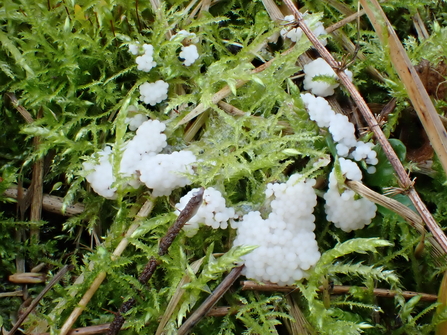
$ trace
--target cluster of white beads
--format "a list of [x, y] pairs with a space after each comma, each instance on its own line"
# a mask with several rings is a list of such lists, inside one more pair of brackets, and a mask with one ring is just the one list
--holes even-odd
[[[328, 63], [322, 58], [318, 58], [305, 65], [303, 69], [305, 74], [304, 85], [304, 89], [309, 90], [314, 94], [319, 96], [326, 97], [334, 94], [334, 89], [339, 86], [339, 82], [333, 83], [329, 83], [325, 81], [314, 78], [317, 76], [329, 76], [334, 78], [338, 80], [338, 77], [334, 71]], [[348, 70], [344, 71], [348, 76], [352, 81], [352, 72]]]
[[139, 86], [140, 96], [140, 100], [147, 104], [149, 104], [152, 106], [166, 99], [167, 99], [167, 95], [169, 86], [170, 85], [162, 80], [158, 80], [153, 83], [146, 82]]
[[[299, 41], [304, 34], [301, 28], [293, 28], [289, 30], [285, 28], [281, 30], [281, 36], [289, 38], [292, 42], [296, 42]], [[326, 35], [327, 33], [324, 27], [322, 22], [317, 22], [315, 26], [316, 27], [311, 27], [314, 34], [318, 37], [321, 35]], [[294, 15], [288, 15], [284, 17], [285, 22], [286, 21], [291, 22], [295, 21], [295, 19]], [[320, 42], [325, 46], [327, 43], [327, 39], [325, 38], [319, 38]], [[305, 18], [304, 23], [309, 26], [311, 22], [310, 21], [310, 20]]]
[[313, 187], [315, 183], [314, 179], [298, 181], [303, 177], [297, 173], [290, 177], [287, 183], [277, 184], [267, 184], [266, 198], [275, 197], [271, 202], [272, 211], [268, 218], [264, 220], [259, 212], [251, 212], [244, 216], [241, 222], [237, 222], [237, 236], [233, 245], [255, 245], [260, 246], [252, 252], [242, 257], [245, 264], [244, 273], [247, 277], [262, 281], [268, 281], [282, 285], [290, 285], [304, 277], [306, 271], [318, 261], [320, 255], [313, 231], [315, 227], [315, 218], [312, 213], [317, 201]]
[[[190, 184], [189, 179], [183, 174], [194, 174], [191, 166], [196, 160], [195, 155], [191, 152], [186, 150], [169, 154], [159, 154], [167, 146], [166, 135], [162, 133], [165, 129], [165, 125], [157, 120], [148, 120], [140, 125], [133, 139], [127, 141], [122, 149], [122, 154], [119, 173], [124, 177], [128, 177], [127, 184], [135, 188], [139, 187], [143, 182], [148, 187], [153, 189], [153, 196], [169, 195], [174, 188], [186, 186]], [[112, 171], [112, 165], [114, 156], [111, 148], [106, 146], [106, 149], [99, 152], [99, 163], [95, 164], [88, 162], [83, 163], [84, 170], [88, 172], [86, 178], [97, 193], [107, 198], [114, 199], [116, 196], [116, 189], [110, 186], [117, 180]]]
[[[372, 149], [374, 145], [371, 143], [365, 143], [356, 139], [354, 126], [345, 115], [340, 114], [336, 114], [325, 99], [321, 97], [316, 97], [309, 93], [305, 94], [301, 94], [301, 97], [308, 112], [311, 120], [316, 121], [319, 127], [327, 127], [332, 136], [335, 143], [337, 141], [336, 148], [338, 156], [343, 157], [351, 157], [357, 161], [365, 159], [366, 163], [372, 165], [378, 164], [377, 153]], [[373, 173], [376, 171], [370, 168], [368, 172]], [[355, 149], [351, 152], [350, 154], [351, 149]]]
[[367, 164], [373, 165], [377, 165], [378, 161], [377, 156], [377, 152], [373, 151], [372, 149], [374, 145], [375, 144], [369, 143], [365, 143], [361, 141], [358, 141], [356, 145], [356, 149], [351, 153], [351, 155], [354, 160], [359, 161], [364, 159], [365, 160]]
[[138, 41], [134, 44], [129, 44], [128, 49], [129, 47], [129, 52], [134, 55], [138, 55], [140, 52], [140, 45]]
[[191, 45], [187, 46], [182, 46], [182, 50], [179, 55], [180, 58], [184, 59], [183, 63], [185, 66], [189, 66], [193, 64], [199, 57], [198, 51], [196, 46], [194, 45]]
[[136, 58], [136, 62], [138, 65], [137, 69], [141, 71], [148, 72], [154, 67], [158, 64], [153, 60], [153, 55], [154, 49], [152, 45], [148, 44], [143, 44], [143, 46], [144, 54]]
[[[354, 191], [347, 189], [341, 185], [338, 185], [334, 170], [329, 174], [329, 188], [327, 192], [324, 196], [326, 202], [325, 207], [327, 216], [327, 220], [333, 222], [335, 226], [347, 232], [362, 228], [366, 225], [370, 224], [372, 219], [375, 217], [377, 208], [375, 204], [367, 199], [363, 198], [355, 199], [356, 195]], [[362, 178], [362, 174], [356, 163], [348, 159], [339, 158], [340, 165], [342, 173], [348, 179], [359, 182]], [[340, 194], [339, 189], [340, 186], [345, 190]]]
[[162, 133], [166, 129], [166, 125], [157, 120], [148, 120], [140, 125], [136, 132], [136, 134], [132, 139], [125, 143], [124, 150], [120, 165], [120, 172], [125, 176], [137, 175], [136, 171], [140, 169], [140, 164], [143, 158], [154, 156], [162, 151], [167, 145], [166, 139], [166, 135]]
[[191, 43], [198, 43], [199, 39], [197, 38], [196, 34], [188, 32], [185, 30], [181, 30], [176, 34], [171, 37], [171, 40], [178, 38], [184, 44], [181, 49], [179, 56], [180, 58], [184, 59], [183, 63], [185, 66], [189, 66], [193, 64], [199, 57], [198, 49], [196, 45]]
[[90, 162], [84, 162], [83, 167], [85, 171], [90, 173], [85, 177], [95, 192], [104, 197], [110, 199], [116, 198], [116, 188], [112, 188], [111, 186], [116, 180], [113, 174], [112, 166], [110, 162], [110, 156], [112, 153], [112, 147], [106, 146], [104, 150], [97, 152], [98, 158], [98, 163], [94, 164]]
[[[183, 228], [185, 232], [186, 236], [190, 237], [196, 234], [201, 224], [204, 224], [215, 229], [221, 228], [225, 230], [228, 226], [228, 221], [237, 217], [234, 208], [230, 207], [226, 207], [225, 199], [219, 191], [212, 187], [210, 187], [205, 189], [203, 197], [203, 201], [197, 212], [193, 217]], [[180, 202], [176, 206], [177, 211], [176, 212], [177, 215], [184, 209], [186, 205], [192, 197], [199, 189], [197, 188], [192, 190], [180, 199]]]
[[134, 55], [141, 55], [136, 58], [135, 62], [138, 64], [137, 69], [141, 71], [148, 72], [158, 64], [153, 60], [154, 47], [150, 44], [143, 44], [141, 47], [137, 41], [136, 44], [129, 44], [129, 52]]
[[139, 128], [141, 124], [148, 120], [148, 118], [145, 114], [138, 113], [138, 109], [135, 105], [130, 105], [127, 111], [128, 115], [124, 121], [128, 124], [129, 130], [134, 131]]
[[174, 189], [179, 187], [183, 187], [191, 183], [186, 174], [194, 174], [192, 164], [196, 162], [196, 156], [191, 152], [183, 149], [182, 151], [174, 152], [170, 154], [160, 154], [153, 156], [145, 156], [141, 161], [139, 165], [140, 181], [144, 183], [149, 188], [153, 189], [152, 195], [157, 197], [171, 194]]

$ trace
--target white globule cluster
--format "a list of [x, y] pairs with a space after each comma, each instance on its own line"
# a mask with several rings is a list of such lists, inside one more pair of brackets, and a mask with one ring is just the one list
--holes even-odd
[[255, 245], [260, 246], [252, 252], [242, 257], [245, 264], [244, 273], [247, 277], [262, 281], [268, 281], [282, 285], [290, 285], [306, 276], [306, 271], [318, 261], [321, 256], [313, 233], [315, 217], [312, 213], [317, 201], [313, 186], [317, 183], [314, 179], [299, 181], [303, 176], [296, 174], [290, 177], [287, 183], [277, 184], [267, 184], [266, 198], [275, 197], [271, 202], [272, 211], [267, 219], [262, 219], [260, 212], [251, 212], [244, 216], [241, 222], [236, 223], [237, 235], [233, 245]]
[[142, 114], [135, 114], [134, 116], [126, 118], [125, 121], [127, 124], [128, 122], [129, 130], [134, 131], [138, 129], [141, 125], [142, 124], [148, 120], [148, 118], [146, 115]]
[[140, 52], [140, 46], [138, 41], [134, 44], [130, 44], [128, 45], [129, 51], [130, 53], [134, 55], [138, 55]]
[[193, 64], [199, 57], [198, 51], [196, 46], [194, 45], [191, 45], [187, 46], [182, 46], [182, 50], [179, 55], [180, 58], [184, 59], [183, 63], [185, 66], [189, 66]]
[[135, 105], [130, 105], [127, 110], [128, 115], [124, 121], [128, 124], [129, 130], [134, 131], [139, 128], [141, 124], [142, 124], [148, 120], [148, 118], [146, 115], [138, 113], [138, 109]]
[[199, 57], [197, 46], [191, 43], [198, 43], [199, 40], [195, 33], [191, 33], [185, 30], [181, 30], [176, 34], [171, 37], [171, 40], [178, 38], [182, 41], [184, 45], [182, 46], [181, 51], [179, 55], [180, 58], [184, 59], [183, 63], [185, 66], [189, 66], [193, 64]]
[[351, 153], [352, 158], [357, 161], [363, 160], [364, 159], [368, 165], [377, 165], [378, 161], [377, 156], [377, 152], [371, 149], [375, 146], [374, 145], [373, 143], [367, 143], [360, 141], [358, 141], [356, 145], [356, 149]]
[[[225, 230], [228, 226], [228, 221], [237, 217], [234, 208], [230, 207], [226, 207], [225, 199], [219, 191], [211, 187], [205, 189], [203, 197], [203, 201], [197, 212], [187, 224], [183, 228], [187, 237], [191, 237], [196, 234], [201, 224], [204, 224], [215, 229], [221, 228]], [[192, 190], [180, 199], [180, 202], [176, 206], [177, 210], [175, 214], [179, 215], [179, 211], [183, 210], [188, 202], [199, 189], [197, 188]]]
[[138, 65], [137, 69], [141, 71], [148, 72], [154, 67], [158, 64], [153, 60], [153, 55], [154, 49], [152, 45], [148, 44], [143, 44], [142, 49], [143, 47], [144, 53], [144, 54], [140, 56], [137, 57], [135, 61]]
[[[305, 74], [305, 78], [303, 83], [305, 90], [310, 90], [312, 94], [324, 97], [326, 97], [334, 94], [334, 89], [338, 87], [339, 83], [335, 83], [331, 84], [325, 81], [320, 80], [313, 78], [316, 76], [329, 76], [334, 78], [338, 80], [338, 77], [334, 71], [328, 63], [322, 58], [318, 58], [305, 65], [303, 69]], [[347, 74], [352, 82], [352, 72], [348, 70], [343, 71]]]
[[[124, 150], [120, 165], [120, 173], [128, 177], [133, 176], [137, 177], [137, 171], [145, 168], [142, 164], [143, 159], [157, 155], [167, 144], [166, 139], [166, 135], [162, 133], [165, 129], [166, 125], [156, 120], [149, 120], [140, 125], [134, 138], [125, 143]], [[137, 188], [139, 184], [131, 185]]]
[[[192, 167], [189, 165], [196, 161], [195, 155], [191, 152], [186, 150], [173, 153], [169, 155], [159, 153], [167, 146], [166, 135], [162, 133], [165, 129], [165, 125], [157, 120], [148, 120], [140, 125], [135, 136], [124, 144], [120, 165], [120, 169], [119, 173], [123, 176], [128, 178], [127, 184], [135, 188], [139, 187], [143, 182], [149, 188], [153, 189], [153, 196], [169, 195], [175, 188], [185, 186], [190, 183], [187, 177], [181, 174], [189, 173], [193, 174]], [[110, 186], [117, 180], [112, 172], [113, 152], [110, 146], [99, 152], [99, 164], [94, 164], [90, 162], [83, 163], [84, 168], [89, 174], [85, 177], [96, 193], [106, 198], [112, 199], [116, 198], [116, 189]]]
[[[370, 224], [372, 219], [375, 217], [377, 208], [375, 204], [367, 199], [363, 198], [357, 199], [354, 197], [356, 196], [355, 192], [349, 189], [345, 189], [341, 195], [339, 191], [339, 186], [334, 171], [332, 171], [329, 176], [329, 188], [327, 192], [324, 196], [325, 202], [326, 200], [325, 208], [327, 216], [327, 220], [333, 222], [335, 226], [347, 232], [363, 228], [366, 225]], [[342, 173], [348, 179], [355, 181], [360, 181], [362, 178], [362, 174], [356, 163], [348, 159], [339, 158], [340, 165]]]
[[[365, 143], [356, 139], [354, 126], [345, 115], [335, 113], [326, 100], [321, 97], [316, 97], [309, 93], [301, 94], [301, 97], [308, 112], [311, 120], [315, 121], [320, 128], [324, 127], [328, 129], [331, 134], [336, 145], [337, 154], [341, 157], [351, 157], [357, 161], [365, 160], [367, 164], [374, 165], [378, 164], [377, 152], [372, 149], [374, 145], [371, 143]], [[368, 172], [374, 173], [374, 169], [370, 169], [370, 167]]]
[[116, 188], [112, 188], [111, 186], [116, 180], [113, 174], [113, 170], [110, 161], [110, 156], [112, 153], [112, 148], [106, 145], [105, 149], [96, 153], [99, 157], [98, 164], [94, 164], [90, 162], [83, 162], [83, 169], [90, 173], [85, 177], [90, 184], [94, 191], [105, 198], [112, 199], [116, 199]]
[[[301, 28], [293, 28], [289, 30], [285, 29], [281, 29], [281, 36], [289, 38], [292, 42], [296, 42], [299, 41], [304, 34]], [[318, 37], [321, 35], [326, 35], [327, 33], [323, 25], [323, 23], [319, 22], [317, 22], [316, 27], [312, 30], [316, 37]], [[291, 22], [295, 21], [295, 19], [294, 15], [288, 15], [284, 17], [285, 22], [286, 21]], [[327, 43], [327, 38], [319, 38], [320, 41], [325, 47]], [[306, 19], [305, 18], [304, 23], [309, 26], [310, 22], [310, 20], [306, 20]]]
[[167, 99], [167, 95], [169, 86], [170, 85], [162, 80], [158, 80], [157, 82], [151, 83], [146, 82], [139, 86], [140, 96], [140, 100], [147, 104], [149, 104], [152, 106], [163, 101], [163, 100]]
[[152, 195], [157, 197], [171, 194], [172, 190], [179, 187], [183, 187], [190, 184], [192, 182], [184, 174], [193, 174], [192, 164], [196, 162], [196, 157], [192, 152], [185, 150], [167, 154], [160, 154], [153, 156], [145, 156], [139, 165], [140, 180], [149, 188], [153, 189]]

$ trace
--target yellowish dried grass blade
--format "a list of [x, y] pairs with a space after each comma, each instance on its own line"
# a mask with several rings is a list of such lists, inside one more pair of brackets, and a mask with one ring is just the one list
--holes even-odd
[[272, 20], [277, 22], [282, 20], [284, 17], [284, 16], [279, 8], [273, 0], [262, 0], [262, 2], [267, 11], [269, 15]]
[[[179, 283], [177, 287], [176, 291], [172, 297], [158, 326], [156, 333], [156, 335], [159, 335], [163, 333], [163, 330], [171, 317], [185, 291], [182, 287], [191, 281], [191, 278], [186, 274]], [[190, 264], [192, 271], [196, 274], [203, 262], [204, 258], [202, 258]]]
[[[439, 290], [438, 295], [438, 302], [442, 304], [438, 307], [437, 311], [440, 312], [447, 304], [447, 270], [444, 274]], [[438, 325], [436, 329], [436, 335], [442, 335], [447, 334], [447, 322], [443, 322]]]
[[432, 102], [400, 41], [377, 0], [360, 0], [360, 1], [383, 44], [388, 43], [390, 57], [394, 67], [405, 87], [409, 97], [421, 121], [433, 147], [439, 158], [445, 172], [447, 172], [447, 133]]

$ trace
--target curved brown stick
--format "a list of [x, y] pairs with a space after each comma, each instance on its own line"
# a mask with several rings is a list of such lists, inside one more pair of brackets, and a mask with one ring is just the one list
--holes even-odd
[[66, 265], [58, 272], [41, 292], [32, 302], [30, 305], [17, 321], [15, 325], [13, 327], [8, 334], [9, 335], [13, 335], [28, 316], [38, 304], [45, 294], [69, 271], [73, 269], [75, 267], [72, 265]]
[[231, 271], [212, 293], [202, 304], [183, 324], [177, 331], [177, 335], [184, 335], [188, 333], [201, 319], [207, 315], [207, 314], [218, 300], [223, 296], [240, 275], [244, 265], [237, 267], [232, 269]]
[[[403, 291], [399, 292], [387, 289], [379, 288], [375, 288], [373, 291], [374, 296], [381, 297], [394, 298], [397, 294], [401, 294], [405, 299], [410, 299], [416, 296], [421, 295], [421, 301], [425, 301], [432, 302], [437, 301], [437, 295], [433, 294], [424, 293], [409, 291]], [[292, 286], [281, 286], [276, 284], [268, 283], [257, 283], [253, 281], [242, 281], [242, 290], [260, 291], [273, 292], [289, 292], [296, 291], [298, 287]], [[353, 286], [334, 285], [330, 292], [331, 295], [337, 295], [348, 294], [352, 287]], [[364, 287], [359, 287], [364, 290], [369, 290], [368, 288]], [[323, 286], [319, 287], [319, 291], [323, 291]]]
[[[185, 207], [180, 213], [173, 225], [169, 227], [168, 231], [164, 237], [160, 240], [158, 255], [161, 256], [165, 255], [182, 228], [197, 212], [203, 200], [204, 191], [204, 187], [201, 187], [193, 196], [189, 201]], [[122, 304], [119, 311], [115, 315], [115, 317], [111, 324], [107, 335], [114, 335], [118, 334], [125, 321], [123, 315], [133, 307], [136, 302], [136, 298], [131, 298]], [[142, 272], [138, 280], [143, 285], [147, 283], [154, 273], [159, 263], [159, 262], [156, 258], [152, 256]]]

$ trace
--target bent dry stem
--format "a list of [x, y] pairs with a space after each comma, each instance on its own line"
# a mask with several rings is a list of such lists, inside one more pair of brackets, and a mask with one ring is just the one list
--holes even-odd
[[[160, 256], [167, 254], [169, 248], [183, 227], [197, 212], [203, 200], [204, 191], [204, 187], [201, 187], [193, 196], [189, 201], [185, 207], [180, 213], [177, 219], [169, 229], [165, 236], [161, 239], [158, 254]], [[122, 304], [113, 321], [110, 325], [107, 335], [114, 335], [118, 334], [125, 320], [123, 314], [127, 313], [135, 304], [136, 302], [135, 298], [131, 298]], [[147, 283], [154, 273], [160, 262], [155, 257], [151, 257], [139, 278], [139, 282], [144, 285]]]

